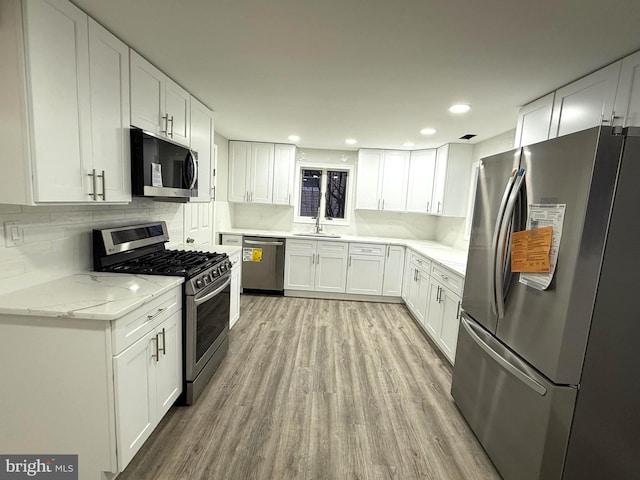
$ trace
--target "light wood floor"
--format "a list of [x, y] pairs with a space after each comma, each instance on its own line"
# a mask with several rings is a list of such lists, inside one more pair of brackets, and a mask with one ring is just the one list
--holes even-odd
[[194, 407], [173, 407], [119, 479], [337, 479], [425, 479], [440, 480], [495, 479], [499, 477], [450, 398], [451, 368], [424, 337], [403, 305], [242, 295], [241, 318], [231, 331], [229, 354]]

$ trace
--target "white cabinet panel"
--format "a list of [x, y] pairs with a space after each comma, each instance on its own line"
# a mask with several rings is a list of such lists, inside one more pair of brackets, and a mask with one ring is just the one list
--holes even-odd
[[165, 101], [166, 111], [169, 118], [169, 122], [167, 136], [174, 141], [189, 147], [190, 137], [190, 110], [191, 102], [189, 93], [168, 77], [166, 81]]
[[167, 127], [164, 109], [165, 105], [166, 77], [163, 73], [132, 49], [130, 55], [131, 85], [131, 125], [158, 135], [165, 135]]
[[316, 241], [310, 240], [293, 240], [287, 239], [285, 253], [285, 268], [284, 289], [314, 291], [315, 287], [315, 281]]
[[250, 201], [253, 203], [272, 203], [273, 197], [273, 173], [274, 151], [274, 144], [260, 143], [252, 143], [250, 181]]
[[406, 211], [420, 213], [432, 213], [432, 202], [436, 160], [436, 149], [412, 151], [410, 155], [410, 162], [408, 182], [407, 201]]
[[514, 144], [517, 147], [543, 141], [549, 138], [554, 100], [555, 95], [553, 92], [545, 96], [520, 108], [517, 122], [515, 140]]
[[440, 333], [437, 341], [441, 349], [453, 365], [455, 358], [457, 340], [460, 318], [460, 314], [461, 298], [456, 295], [444, 287], [441, 294], [442, 312], [442, 320]]
[[130, 120], [129, 101], [129, 48], [122, 42], [92, 19], [89, 19], [89, 44], [90, 58], [92, 154], [93, 167], [100, 171], [104, 171], [104, 200], [111, 202], [131, 202], [131, 178], [129, 124]]
[[430, 278], [428, 290], [428, 297], [429, 297], [427, 313], [425, 319], [425, 327], [430, 336], [436, 341], [437, 341], [441, 327], [442, 321], [442, 305], [440, 300], [441, 290], [442, 288], [437, 281]]
[[625, 126], [640, 126], [640, 52], [636, 52], [622, 60], [622, 64], [618, 89], [616, 96], [615, 109], [615, 116], [622, 118], [622, 124]]
[[231, 286], [230, 320], [230, 328], [232, 328], [239, 318], [240, 314], [240, 301], [241, 279], [241, 268], [242, 264], [241, 259], [241, 252], [231, 255], [229, 259], [232, 263]]
[[30, 99], [33, 161], [37, 172], [34, 196], [36, 202], [88, 201], [88, 178], [85, 173], [91, 162], [91, 124], [88, 31], [88, 16], [66, 0], [36, 0], [25, 3], [25, 43]]
[[249, 202], [248, 189], [248, 180], [251, 162], [251, 143], [247, 142], [243, 142], [229, 141], [229, 166], [228, 202]]
[[467, 199], [472, 160], [472, 152], [473, 146], [469, 144], [447, 144], [437, 149], [436, 160], [436, 168], [431, 213], [444, 216], [465, 217], [467, 208]]
[[354, 294], [375, 295], [382, 295], [382, 288], [384, 269], [384, 257], [370, 255], [354, 254], [349, 254], [349, 261], [347, 275], [346, 293]]
[[156, 363], [156, 397], [157, 421], [159, 421], [168, 411], [182, 391], [182, 313], [180, 310], [163, 322], [157, 330], [157, 337], [159, 344], [158, 349], [160, 357]]
[[401, 246], [387, 245], [387, 250], [384, 268], [384, 272], [383, 289], [382, 294], [386, 296], [401, 296], [403, 283], [405, 256], [405, 247]]
[[385, 151], [382, 174], [381, 201], [381, 209], [387, 211], [405, 211], [406, 205], [410, 152], [406, 151]]
[[553, 138], [600, 125], [604, 119], [608, 123], [613, 115], [614, 104], [622, 60], [578, 80], [556, 91], [553, 109], [551, 128], [549, 137]]
[[213, 111], [191, 96], [190, 100], [191, 104], [190, 111], [191, 118], [190, 123], [190, 148], [197, 152], [198, 170], [198, 196], [191, 199], [191, 202], [207, 202], [211, 201], [213, 194], [213, 168], [212, 161], [213, 157], [214, 133]]
[[316, 263], [315, 268], [316, 272], [315, 285], [315, 291], [328, 292], [344, 293], [346, 285], [347, 259], [347, 254], [333, 253], [316, 253]]
[[294, 194], [293, 190], [294, 186], [295, 160], [296, 149], [295, 145], [277, 144], [274, 147], [274, 163], [273, 186], [273, 204], [288, 205], [293, 205], [293, 200]]
[[380, 170], [382, 166], [383, 158], [383, 152], [378, 150], [360, 150], [358, 154], [357, 180], [356, 189], [356, 209], [367, 209], [376, 210], [380, 208], [380, 197], [379, 186]]

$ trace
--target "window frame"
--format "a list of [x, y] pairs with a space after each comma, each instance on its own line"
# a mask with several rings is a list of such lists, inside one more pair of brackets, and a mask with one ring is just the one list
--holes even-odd
[[[317, 221], [311, 217], [301, 216], [300, 211], [302, 190], [301, 186], [302, 170], [322, 170], [320, 208], [321, 212], [320, 221], [325, 225], [348, 226], [351, 224], [351, 217], [354, 181], [354, 167], [351, 165], [347, 165], [335, 163], [321, 163], [301, 162], [296, 164], [296, 175], [294, 185], [295, 190], [294, 211], [294, 223], [307, 224], [313, 224]], [[347, 172], [347, 194], [345, 198], [345, 219], [332, 218], [330, 219], [325, 217], [326, 207], [326, 189], [327, 171], [331, 170]]]

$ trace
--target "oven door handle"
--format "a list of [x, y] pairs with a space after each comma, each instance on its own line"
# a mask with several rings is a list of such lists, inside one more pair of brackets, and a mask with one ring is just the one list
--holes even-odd
[[230, 275], [226, 282], [220, 287], [209, 293], [203, 293], [204, 296], [200, 297], [199, 295], [194, 296], [194, 300], [195, 307], [209, 300], [224, 290], [228, 285], [229, 287], [231, 280]]

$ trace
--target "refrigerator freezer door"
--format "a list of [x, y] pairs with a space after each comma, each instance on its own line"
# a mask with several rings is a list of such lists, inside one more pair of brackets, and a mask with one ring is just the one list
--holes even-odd
[[504, 480], [533, 480], [561, 478], [577, 390], [571, 387], [556, 386], [540, 375], [471, 320], [463, 316], [459, 332], [451, 393], [457, 405]]
[[496, 337], [556, 384], [575, 385], [579, 382], [599, 273], [600, 264], [623, 138], [612, 135], [610, 128], [603, 128], [601, 136], [598, 127], [523, 148], [522, 167], [526, 169], [526, 204], [566, 204], [564, 222], [555, 275], [548, 290], [540, 291], [519, 283], [519, 274], [513, 274], [505, 302], [505, 316], [498, 321]]
[[515, 178], [513, 173], [519, 169], [521, 150], [517, 149], [497, 155], [482, 160], [478, 174], [476, 193], [462, 305], [463, 309], [473, 318], [491, 332], [495, 332], [497, 323], [494, 276], [496, 231], [502, 218], [501, 211], [504, 207]]

